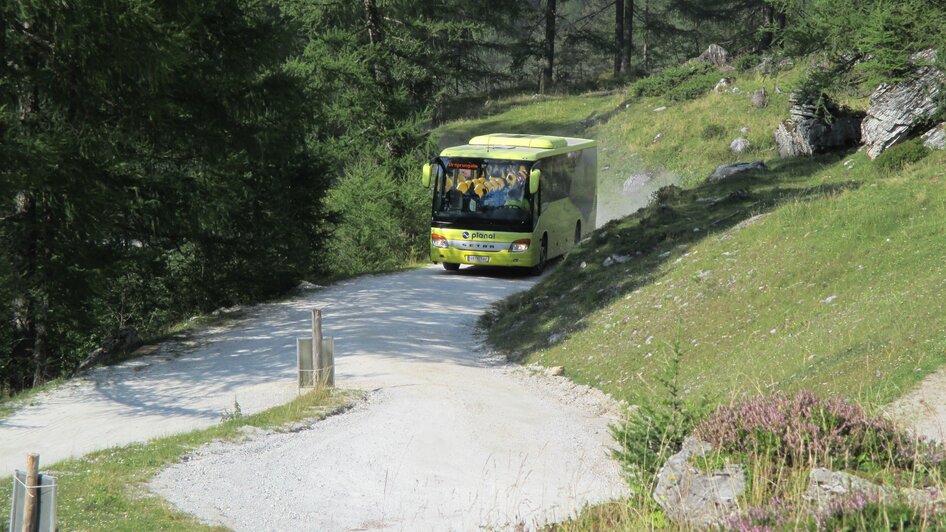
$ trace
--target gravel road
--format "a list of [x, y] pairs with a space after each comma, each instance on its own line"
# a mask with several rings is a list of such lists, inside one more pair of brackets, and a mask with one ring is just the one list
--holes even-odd
[[166, 344], [157, 354], [115, 367], [102, 369], [37, 398], [33, 405], [0, 422], [0, 468], [11, 470], [29, 449], [42, 452], [44, 464], [97, 449], [211, 425], [238, 400], [243, 413], [253, 413], [295, 397], [295, 338], [309, 333], [309, 308], [323, 307], [325, 334], [336, 337], [337, 384], [370, 392], [368, 401], [349, 412], [315, 424], [298, 433], [257, 434], [246, 443], [210, 445], [157, 477], [152, 488], [183, 510], [237, 530], [468, 530], [483, 526], [501, 529], [524, 525], [527, 529], [564, 518], [586, 505], [627, 494], [618, 465], [608, 458], [608, 425], [615, 405], [596, 391], [492, 360], [479, 350], [474, 334], [475, 318], [492, 302], [531, 285], [531, 278], [487, 270], [463, 270], [456, 275], [431, 267], [396, 274], [362, 277], [280, 303], [256, 306], [229, 327], [208, 330], [193, 337], [195, 345]]

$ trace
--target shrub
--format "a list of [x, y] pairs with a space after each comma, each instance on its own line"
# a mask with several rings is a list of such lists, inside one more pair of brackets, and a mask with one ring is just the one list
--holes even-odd
[[821, 510], [811, 509], [804, 510], [780, 498], [774, 498], [764, 505], [750, 507], [745, 511], [728, 519], [725, 528], [738, 531], [763, 530], [942, 530], [946, 525], [946, 513], [934, 508], [919, 509], [899, 501], [887, 503], [878, 500], [876, 495], [871, 496], [858, 493], [854, 493], [845, 497], [837, 499]]
[[726, 134], [726, 130], [723, 126], [716, 124], [710, 124], [705, 126], [701, 134], [702, 140], [710, 140], [724, 137]]
[[942, 467], [945, 457], [942, 448], [935, 444], [916, 439], [896, 429], [892, 423], [884, 418], [868, 416], [860, 407], [839, 399], [822, 399], [807, 391], [800, 391], [793, 397], [780, 394], [756, 399], [732, 406], [722, 407], [702, 421], [697, 428], [698, 435], [724, 452], [766, 457], [790, 467], [821, 465], [846, 469], [871, 469], [889, 466], [905, 469], [917, 469]]
[[710, 77], [715, 78], [719, 75], [709, 64], [701, 62], [694, 62], [675, 67], [669, 68], [634, 83], [631, 87], [632, 94], [639, 97], [647, 97], [667, 95], [688, 80], [695, 77]]
[[701, 75], [692, 77], [682, 82], [668, 92], [667, 97], [669, 100], [678, 102], [696, 99], [704, 95], [715, 87], [719, 80], [719, 74], [715, 72], [711, 72]]
[[328, 196], [328, 206], [337, 224], [329, 243], [329, 268], [333, 273], [354, 274], [395, 268], [421, 256], [426, 244], [429, 227], [427, 190], [419, 185], [419, 179], [411, 179], [413, 175], [395, 165], [379, 165], [367, 158], [351, 165]]
[[908, 165], [918, 162], [931, 153], [929, 149], [923, 145], [920, 139], [915, 139], [893, 146], [882, 153], [874, 160], [874, 164], [881, 172], [896, 172]]
[[665, 375], [658, 380], [666, 392], [653, 402], [629, 411], [623, 423], [611, 426], [612, 435], [621, 447], [613, 452], [614, 457], [621, 462], [635, 491], [650, 493], [656, 481], [656, 474], [671, 455], [679, 451], [685, 438], [690, 434], [704, 410], [702, 404], [686, 405], [682, 401], [677, 384], [681, 354], [679, 348], [675, 346], [672, 350]]
[[761, 63], [761, 59], [759, 56], [750, 54], [739, 56], [733, 63], [733, 67], [741, 71], [747, 71], [753, 69]]

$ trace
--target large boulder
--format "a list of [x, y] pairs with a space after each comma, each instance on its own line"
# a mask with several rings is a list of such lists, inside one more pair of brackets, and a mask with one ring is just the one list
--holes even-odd
[[897, 83], [880, 85], [870, 98], [870, 106], [861, 127], [863, 140], [869, 157], [875, 158], [888, 148], [910, 137], [918, 126], [931, 118], [937, 110], [940, 96], [946, 79], [944, 73], [932, 65], [936, 58], [936, 51], [928, 50], [914, 55], [912, 59], [917, 68], [909, 78]]
[[730, 60], [730, 53], [722, 47], [716, 44], [712, 44], [696, 59], [699, 61], [703, 61], [711, 64], [717, 67], [722, 67], [728, 65]]
[[822, 106], [814, 102], [805, 101], [797, 94], [792, 96], [792, 105], [790, 111], [790, 118], [780, 124], [775, 133], [775, 139], [778, 153], [780, 157], [810, 156], [846, 148], [859, 144], [861, 137], [861, 115], [843, 110], [831, 102], [826, 96], [822, 96]]
[[744, 469], [739, 465], [727, 465], [721, 470], [710, 473], [701, 472], [690, 462], [691, 458], [701, 457], [712, 451], [712, 445], [692, 437], [686, 439], [680, 452], [670, 457], [658, 474], [658, 480], [653, 497], [672, 521], [685, 527], [700, 529], [714, 528], [722, 525], [732, 516], [737, 515], [739, 510], [737, 499], [745, 489], [746, 483]]
[[946, 123], [942, 123], [925, 133], [922, 137], [924, 146], [932, 150], [942, 150], [946, 149]]

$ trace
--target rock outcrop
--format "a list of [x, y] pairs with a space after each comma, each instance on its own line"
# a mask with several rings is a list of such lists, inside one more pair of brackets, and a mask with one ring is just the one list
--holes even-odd
[[658, 474], [658, 481], [653, 496], [669, 518], [675, 523], [698, 529], [712, 528], [723, 524], [729, 517], [738, 514], [739, 509], [737, 499], [745, 489], [746, 482], [743, 468], [739, 465], [728, 465], [722, 470], [704, 474], [690, 463], [690, 459], [703, 456], [712, 451], [712, 445], [692, 437], [686, 439], [680, 452], [670, 457]]
[[930, 489], [925, 490], [909, 488], [899, 488], [892, 486], [882, 486], [857, 476], [844, 472], [838, 472], [823, 468], [812, 468], [809, 477], [809, 485], [803, 496], [807, 500], [812, 503], [815, 508], [823, 510], [838, 502], [855, 495], [860, 495], [872, 500], [881, 501], [903, 501], [916, 508], [927, 508], [940, 507], [945, 503], [938, 501], [936, 490]]
[[797, 94], [793, 98], [789, 119], [780, 124], [775, 133], [777, 150], [780, 157], [811, 156], [857, 145], [861, 139], [861, 116], [841, 109], [824, 96], [821, 108], [814, 102], [799, 101]]
[[730, 61], [730, 55], [727, 50], [720, 46], [712, 43], [697, 59], [699, 61], [703, 61], [711, 64], [717, 67], [727, 66]]
[[942, 123], [925, 133], [922, 137], [924, 146], [932, 150], [942, 150], [946, 149], [946, 123]]
[[930, 119], [937, 110], [946, 75], [931, 64], [937, 56], [934, 50], [928, 50], [914, 55], [912, 59], [918, 67], [910, 77], [899, 83], [880, 85], [870, 98], [870, 106], [861, 127], [863, 141], [867, 148], [867, 153], [870, 158], [875, 158], [888, 148], [910, 137], [920, 123]]
[[706, 180], [710, 182], [719, 182], [733, 176], [749, 172], [763, 172], [769, 170], [763, 161], [755, 161], [750, 163], [738, 163], [719, 166]]
[[726, 77], [721, 79], [714, 87], [714, 93], [720, 94], [726, 92], [728, 87], [732, 86], [733, 78]]

